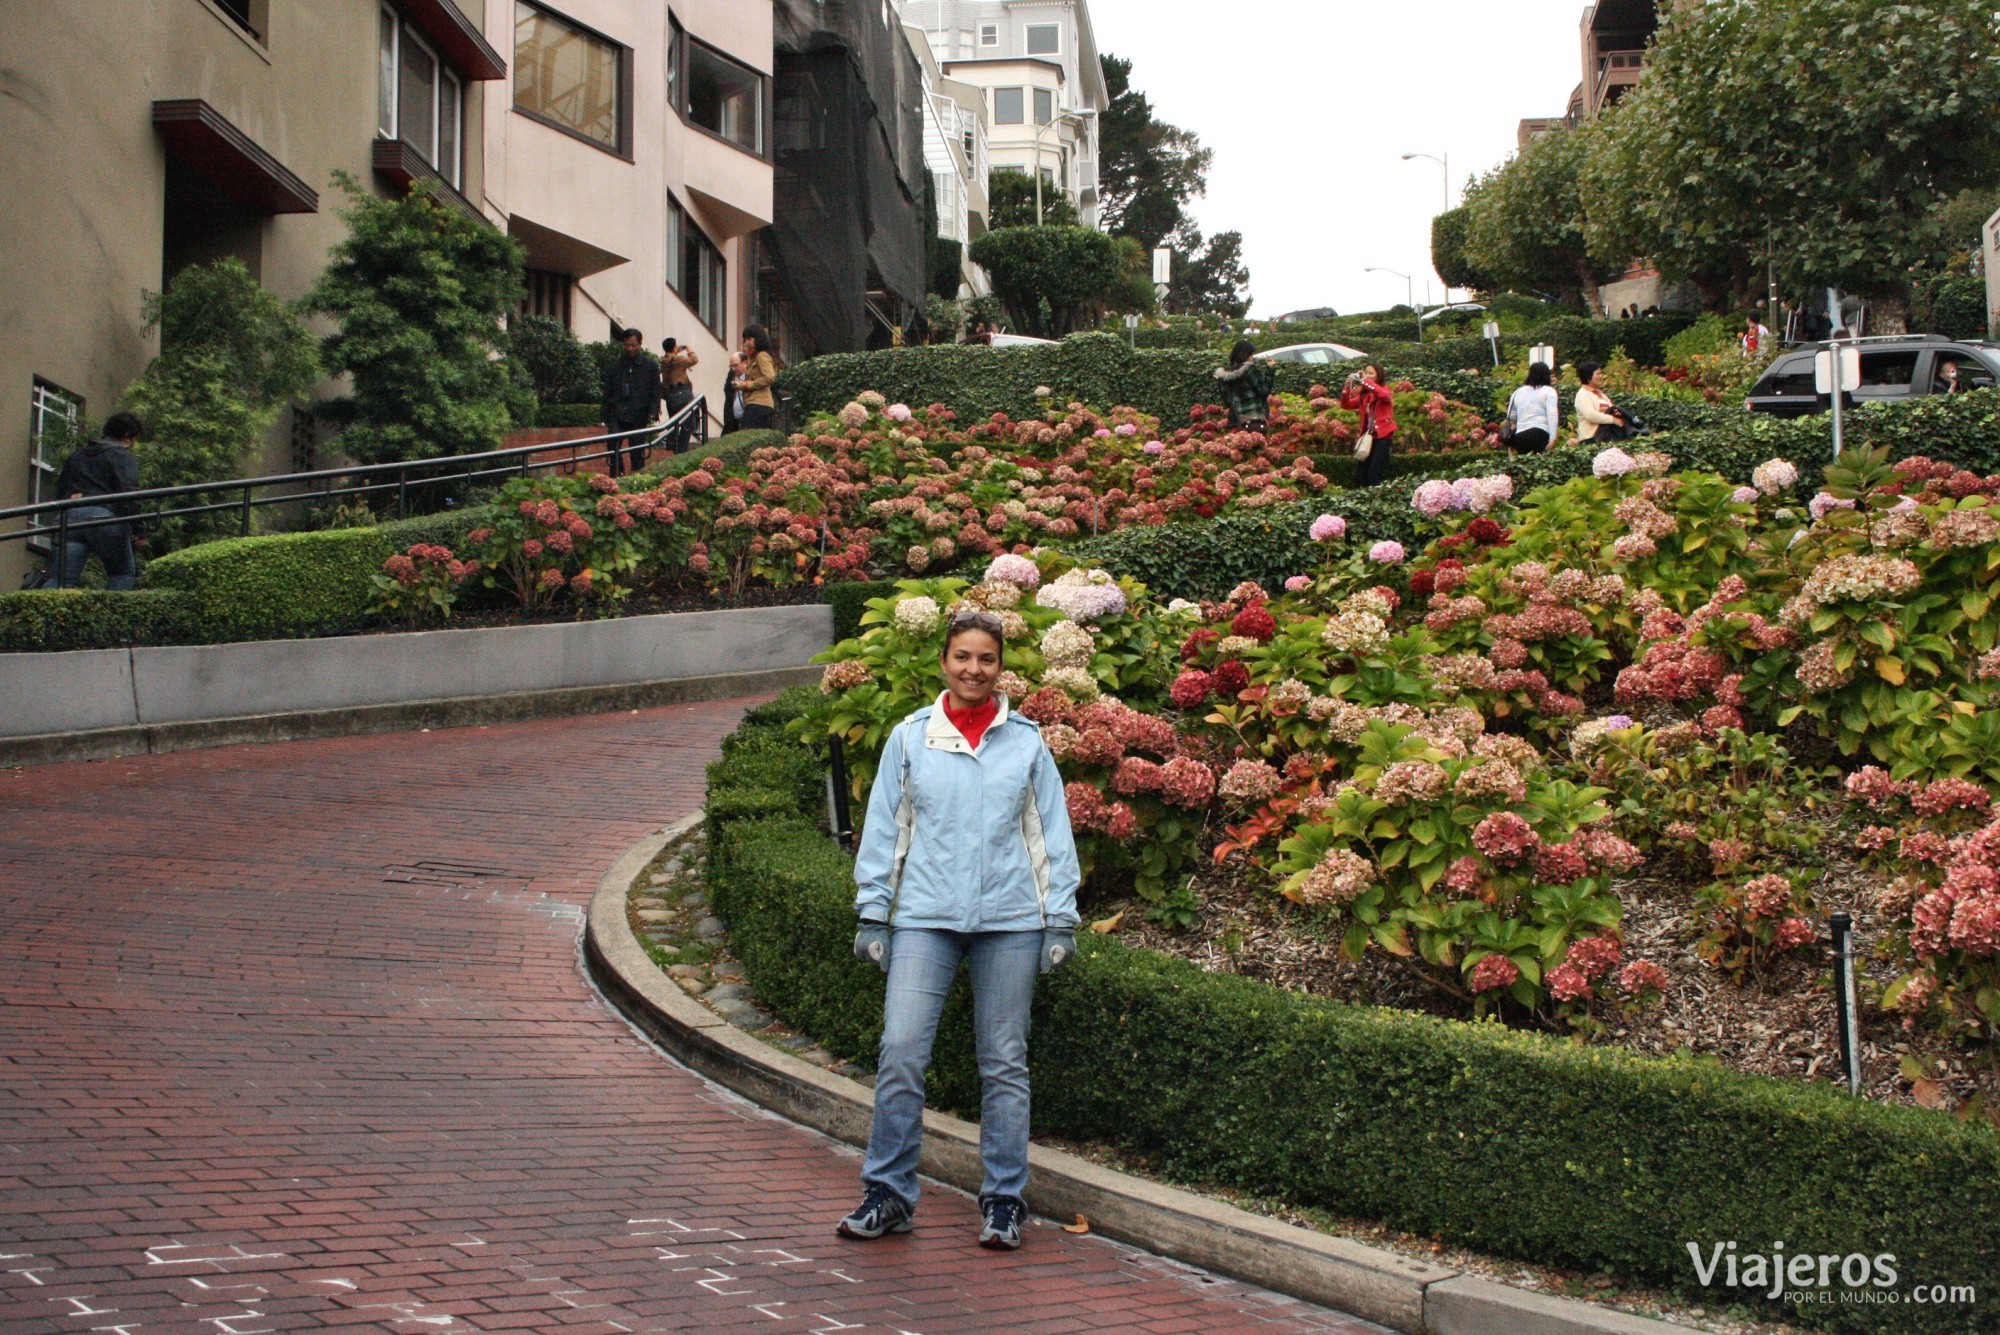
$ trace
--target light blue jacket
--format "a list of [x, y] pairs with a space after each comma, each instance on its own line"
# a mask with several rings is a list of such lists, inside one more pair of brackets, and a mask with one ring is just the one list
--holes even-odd
[[877, 771], [856, 864], [857, 912], [863, 920], [899, 926], [972, 932], [1040, 930], [1045, 927], [1075, 927], [1080, 873], [1061, 775], [1034, 722], [1012, 712], [1003, 694], [996, 717], [974, 750], [946, 715], [940, 702], [917, 710], [891, 731]]

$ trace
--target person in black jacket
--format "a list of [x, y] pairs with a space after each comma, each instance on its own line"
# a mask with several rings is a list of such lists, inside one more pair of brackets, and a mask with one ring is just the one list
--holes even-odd
[[[658, 420], [663, 394], [659, 362], [646, 352], [644, 336], [638, 329], [625, 329], [620, 337], [625, 351], [605, 375], [602, 398], [602, 422], [608, 434], [643, 428]], [[628, 459], [633, 473], [645, 467], [647, 450], [641, 437], [623, 443], [613, 442], [607, 459], [609, 475], [616, 477], [625, 472]]]
[[[113, 500], [101, 505], [76, 506], [68, 510], [69, 535], [62, 547], [56, 572], [56, 588], [79, 585], [88, 555], [95, 554], [102, 561], [109, 590], [132, 590], [136, 577], [132, 523], [92, 523], [121, 518], [129, 520], [139, 513], [138, 502]], [[133, 446], [143, 433], [143, 422], [133, 413], [119, 412], [106, 421], [102, 434], [72, 452], [57, 478], [56, 496], [63, 499], [109, 497], [139, 489], [139, 469]]]

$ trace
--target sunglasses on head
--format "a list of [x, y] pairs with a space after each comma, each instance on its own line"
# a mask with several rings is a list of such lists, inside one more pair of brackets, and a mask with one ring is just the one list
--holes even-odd
[[979, 610], [966, 610], [952, 614], [947, 626], [948, 632], [968, 627], [989, 631], [997, 638], [1004, 638], [1004, 624], [999, 616], [989, 611]]

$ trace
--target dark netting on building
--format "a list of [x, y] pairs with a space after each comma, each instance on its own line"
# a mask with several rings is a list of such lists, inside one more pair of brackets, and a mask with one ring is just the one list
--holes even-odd
[[921, 73], [892, 5], [885, 25], [880, 0], [777, 0], [773, 92], [775, 181], [774, 224], [758, 237], [757, 309], [780, 333], [780, 354], [788, 363], [825, 353], [886, 344], [890, 327], [904, 327], [921, 310], [926, 285], [928, 174], [923, 158]]

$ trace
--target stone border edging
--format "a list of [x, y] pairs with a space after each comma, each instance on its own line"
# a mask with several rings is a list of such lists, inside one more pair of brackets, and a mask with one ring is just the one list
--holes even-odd
[[144, 724], [61, 733], [0, 737], [0, 768], [171, 752], [235, 744], [285, 741], [421, 729], [437, 729], [656, 707], [669, 704], [763, 694], [818, 681], [823, 669], [809, 666], [607, 685], [436, 699], [170, 723]]
[[[1030, 1208], [1049, 1219], [1085, 1215], [1093, 1230], [1131, 1245], [1418, 1335], [1507, 1335], [1528, 1329], [1543, 1335], [1659, 1335], [1686, 1327], [1499, 1284], [1380, 1249], [1278, 1222], [1199, 1195], [1126, 1175], [1065, 1152], [1038, 1145], [1031, 1148]], [[585, 966], [609, 1002], [685, 1065], [772, 1111], [855, 1146], [866, 1146], [872, 1112], [872, 1091], [745, 1033], [680, 990], [652, 961], [630, 929], [627, 907], [632, 885], [659, 853], [701, 824], [697, 811], [629, 849], [603, 876], [589, 906], [584, 945]], [[976, 1124], [927, 1109], [921, 1172], [974, 1193], [982, 1177]]]

